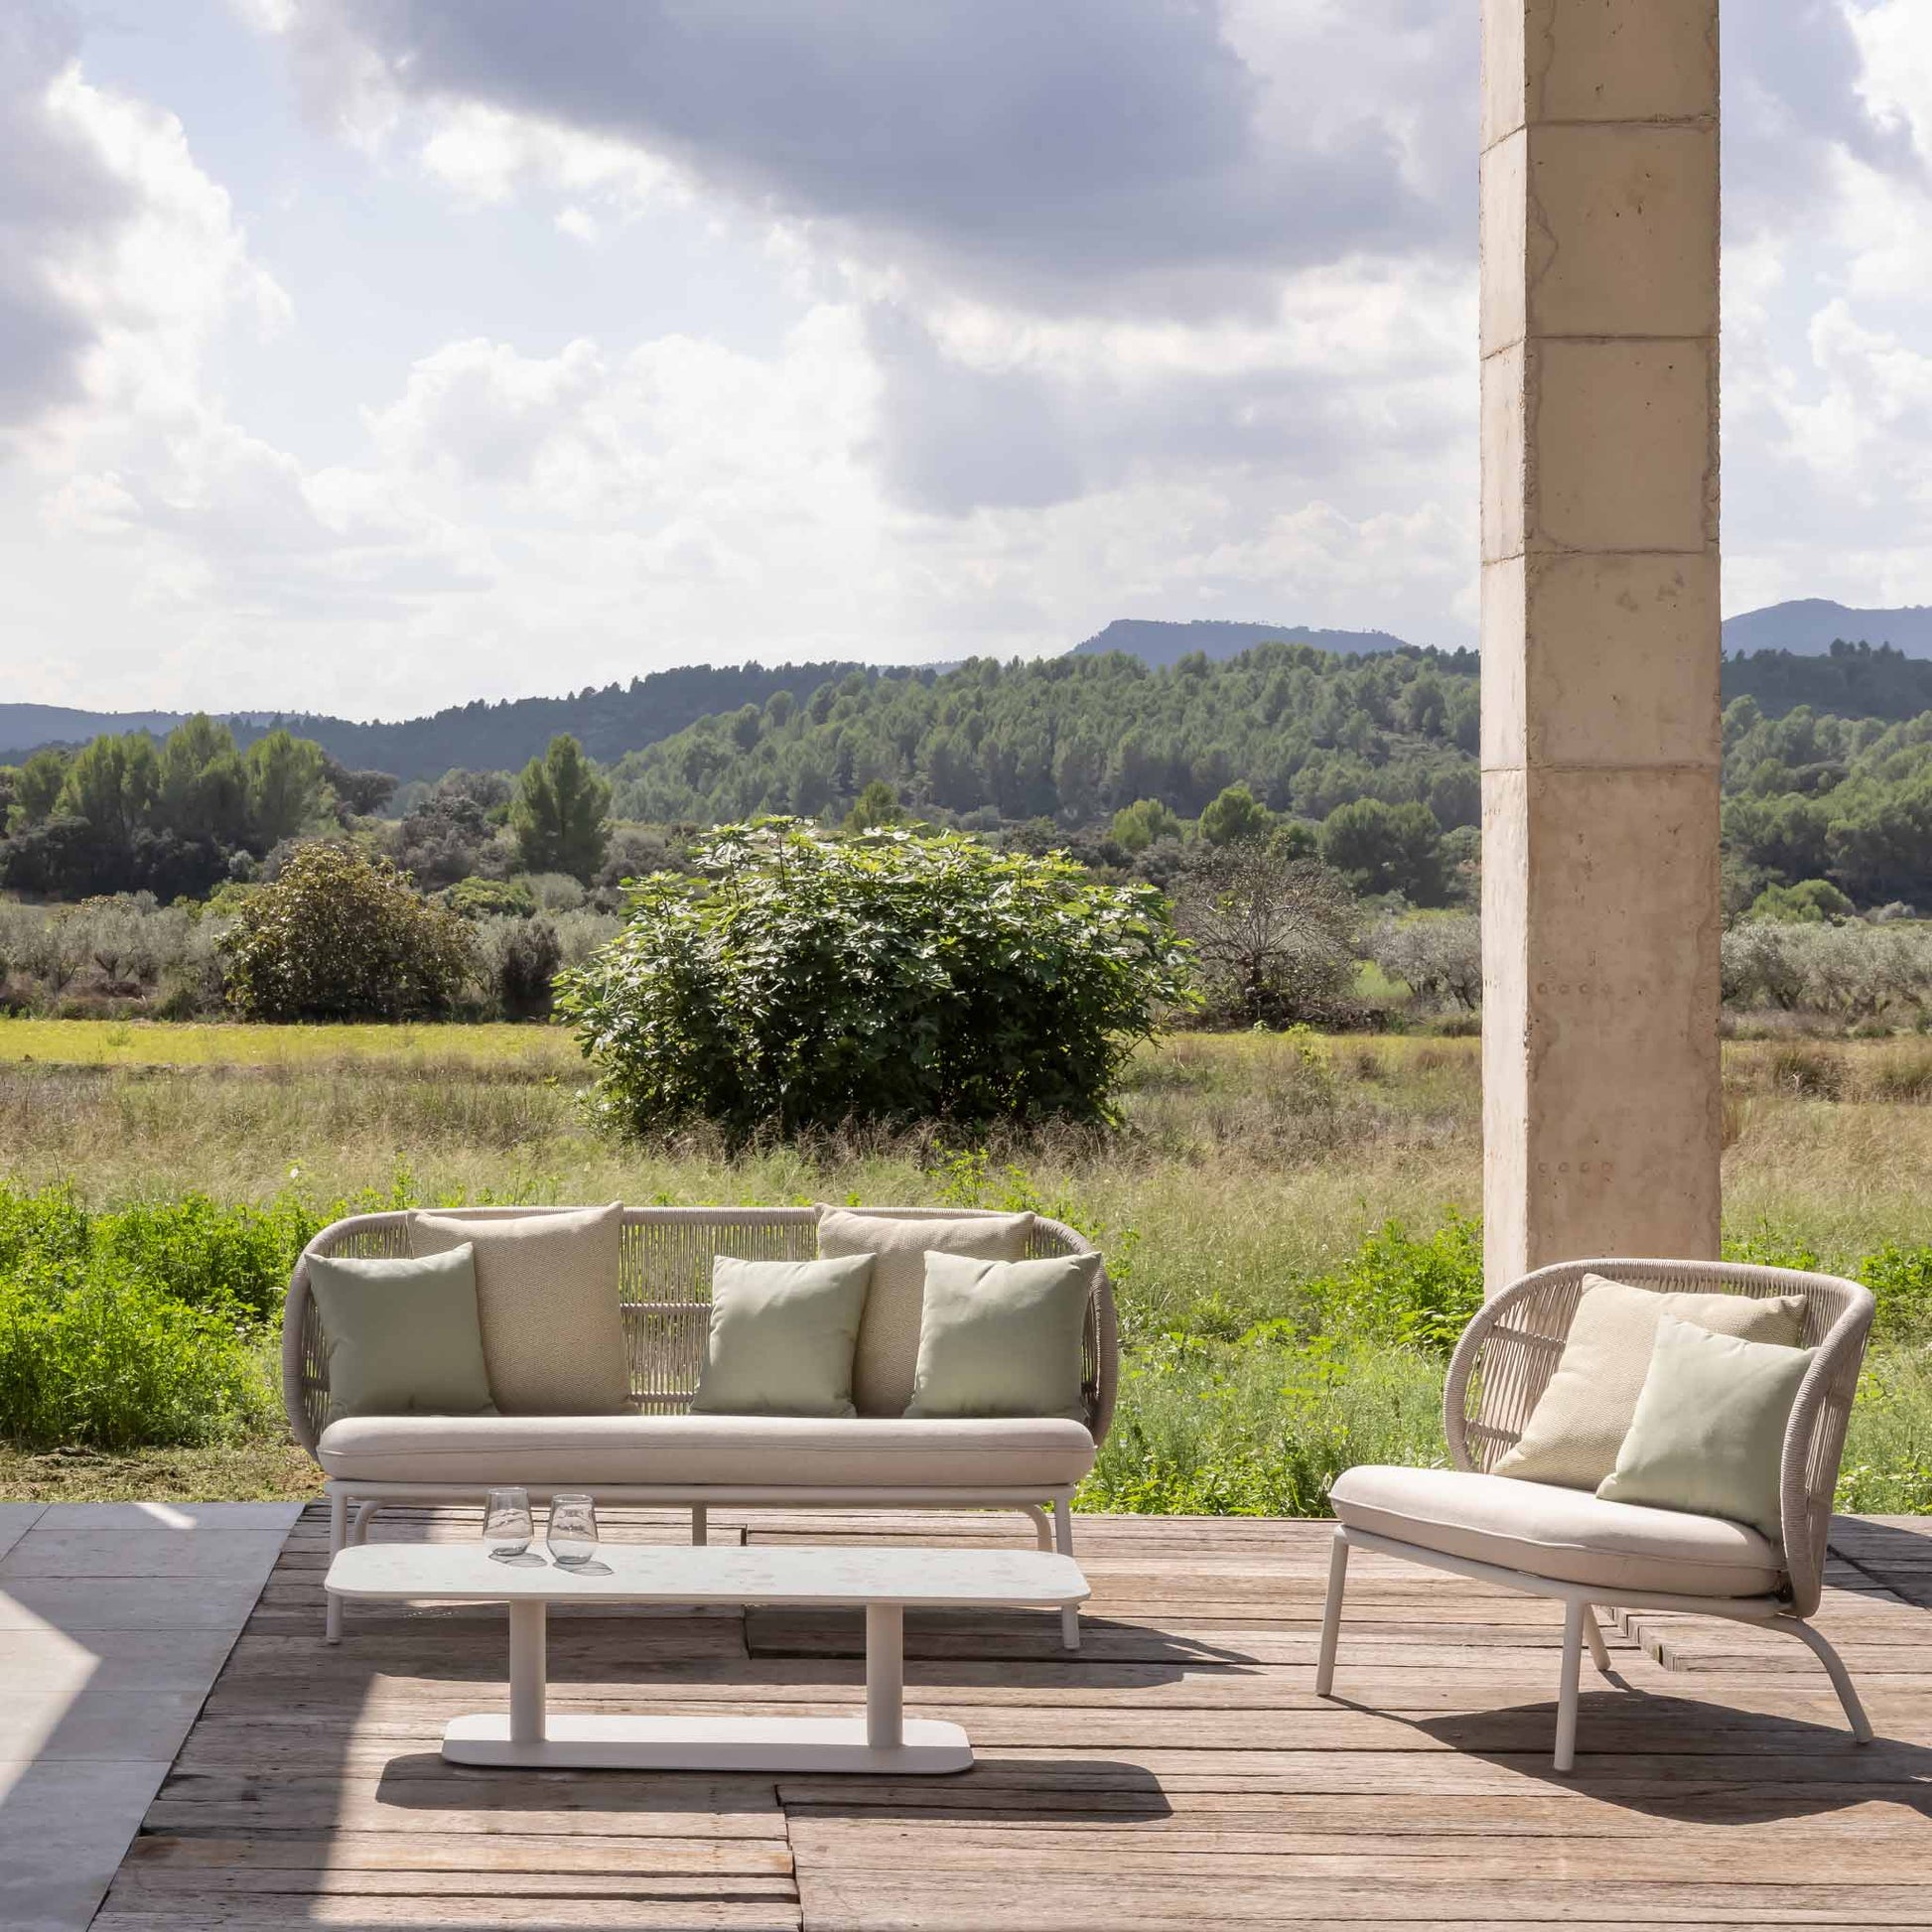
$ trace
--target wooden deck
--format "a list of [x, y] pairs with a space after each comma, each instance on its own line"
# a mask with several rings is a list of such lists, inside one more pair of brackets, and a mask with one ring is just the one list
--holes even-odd
[[[313, 1508], [301, 1522], [95, 1920], [102, 1932], [250, 1932], [299, 1927], [1133, 1928], [1231, 1925], [1459, 1926], [1927, 1926], [1932, 1913], [1932, 1524], [1845, 1520], [1822, 1623], [1856, 1673], [1882, 1741], [1851, 1744], [1822, 1672], [1799, 1644], [1724, 1624], [1656, 1619], [1613, 1641], [1622, 1689], [1585, 1687], [1577, 1775], [1551, 1772], [1557, 1607], [1357, 1555], [1334, 1705], [1311, 1694], [1327, 1525], [1286, 1522], [1082, 1518], [1080, 1554], [1097, 1591], [1077, 1658], [1060, 1653], [1051, 1615], [907, 1616], [907, 1710], [964, 1722], [981, 1757], [964, 1777], [910, 1783], [454, 1770], [436, 1752], [447, 1718], [499, 1702], [505, 1638], [500, 1610], [351, 1612], [342, 1647], [321, 1644], [326, 1524]], [[659, 1615], [555, 1616], [551, 1638], [552, 1707], [852, 1711], [861, 1704], [861, 1620], [855, 1615]], [[764, 1516], [713, 1523], [719, 1537], [1013, 1538], [1018, 1519]], [[379, 1526], [387, 1536], [474, 1536], [475, 1514], [408, 1512]], [[637, 1512], [606, 1525], [626, 1539], [676, 1540], [681, 1520]]]

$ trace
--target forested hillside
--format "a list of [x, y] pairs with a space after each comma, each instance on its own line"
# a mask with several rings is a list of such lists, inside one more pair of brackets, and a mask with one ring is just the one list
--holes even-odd
[[1476, 822], [1477, 694], [1473, 654], [1410, 651], [1366, 658], [1336, 657], [1304, 645], [1266, 644], [1223, 664], [1197, 654], [1162, 670], [1120, 654], [1005, 664], [978, 659], [948, 673], [857, 671], [813, 691], [788, 692], [700, 723], [617, 763], [616, 810], [647, 820], [722, 820], [769, 811], [817, 815], [881, 779], [912, 805], [1011, 821], [1047, 817], [1078, 825], [1148, 798], [1192, 817], [1232, 781], [1242, 780], [1272, 809], [1315, 820], [1356, 797], [1428, 803], [1445, 829]]

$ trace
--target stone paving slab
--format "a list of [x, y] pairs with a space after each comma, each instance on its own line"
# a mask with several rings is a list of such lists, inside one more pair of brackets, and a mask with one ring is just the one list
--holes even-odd
[[0, 1925], [7, 1932], [83, 1932], [256, 1600], [300, 1512], [300, 1504], [0, 1504]]

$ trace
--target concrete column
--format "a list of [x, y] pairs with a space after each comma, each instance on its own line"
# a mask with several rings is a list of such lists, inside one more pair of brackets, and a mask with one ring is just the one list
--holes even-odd
[[1714, 1255], [1719, 1237], [1719, 293], [1718, 0], [1482, 0], [1481, 327], [1484, 1205], [1489, 1289], [1550, 1261], [1613, 1253]]

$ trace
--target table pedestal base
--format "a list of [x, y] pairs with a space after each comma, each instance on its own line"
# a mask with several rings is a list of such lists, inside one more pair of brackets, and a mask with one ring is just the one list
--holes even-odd
[[861, 1772], [917, 1775], [952, 1773], [970, 1768], [974, 1757], [964, 1729], [949, 1722], [903, 1719], [898, 1744], [870, 1744], [864, 1718], [782, 1718], [593, 1716], [546, 1712], [540, 1736], [513, 1742], [508, 1715], [483, 1714], [458, 1717], [445, 1729], [442, 1754], [450, 1763], [567, 1769], [615, 1768], [652, 1770], [782, 1773]]

